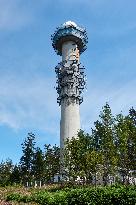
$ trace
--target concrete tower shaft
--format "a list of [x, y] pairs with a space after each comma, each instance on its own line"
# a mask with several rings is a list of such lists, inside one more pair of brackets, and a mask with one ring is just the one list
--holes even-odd
[[64, 61], [68, 63], [69, 61], [69, 63], [74, 60], [77, 60], [79, 63], [79, 50], [76, 43], [72, 41], [67, 41], [63, 43], [62, 46], [62, 62], [64, 62]]
[[80, 129], [80, 116], [79, 107], [79, 103], [74, 102], [72, 103], [67, 104], [67, 99], [64, 99], [61, 105], [61, 112], [60, 129], [60, 147], [63, 148], [64, 148], [64, 144], [66, 139], [71, 139], [72, 137], [76, 137], [77, 134]]
[[[71, 139], [72, 137], [76, 137], [77, 134], [80, 129], [80, 118], [79, 103], [79, 99], [75, 100], [72, 96], [73, 93], [74, 95], [74, 82], [71, 82], [71, 85], [70, 83], [63, 87], [62, 90], [63, 93], [68, 93], [66, 94], [70, 96], [69, 97], [65, 96], [61, 102], [61, 111], [60, 130], [60, 147], [63, 148], [64, 146], [65, 141], [67, 138]], [[76, 43], [72, 41], [67, 41], [62, 44], [62, 62], [66, 62], [64, 64], [64, 72], [67, 72], [67, 67], [70, 67], [73, 62], [79, 63], [79, 50]], [[62, 79], [66, 82], [68, 82], [68, 74], [65, 79], [65, 77]], [[71, 81], [74, 80], [74, 79], [71, 74]], [[78, 88], [76, 92], [77, 94], [78, 90]]]

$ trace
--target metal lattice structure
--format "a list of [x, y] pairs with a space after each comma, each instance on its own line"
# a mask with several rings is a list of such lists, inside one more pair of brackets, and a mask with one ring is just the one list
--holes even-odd
[[57, 102], [61, 105], [61, 102], [64, 100], [62, 99], [67, 99], [67, 102], [68, 104], [74, 102], [81, 104], [83, 102], [83, 98], [81, 95], [86, 83], [85, 78], [84, 70], [85, 68], [79, 64], [77, 60], [75, 60], [71, 62], [70, 66], [67, 66], [66, 62], [62, 62], [57, 65], [55, 69], [55, 71], [57, 75], [57, 85], [56, 89], [58, 94]]

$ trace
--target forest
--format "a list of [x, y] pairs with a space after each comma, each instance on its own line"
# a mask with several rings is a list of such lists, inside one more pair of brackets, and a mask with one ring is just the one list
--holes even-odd
[[[102, 108], [102, 110], [99, 115], [99, 119], [93, 123], [95, 125], [91, 129], [91, 133], [87, 133], [82, 130], [79, 131], [78, 136], [66, 141], [64, 150], [62, 150], [63, 156], [62, 165], [60, 162], [60, 148], [56, 145], [45, 144], [43, 150], [39, 147], [36, 146], [36, 135], [30, 132], [22, 144], [22, 155], [18, 164], [13, 164], [11, 159], [8, 159], [0, 163], [0, 186], [15, 185], [31, 186], [40, 185], [50, 184], [54, 182], [54, 176], [60, 173], [60, 169], [63, 170], [64, 180], [74, 184], [77, 183], [77, 177], [80, 178], [79, 182], [83, 184], [91, 184], [97, 186], [98, 184], [105, 185], [115, 183], [128, 185], [131, 184], [135, 184], [136, 174], [136, 111], [133, 107], [128, 110], [128, 114], [125, 116], [121, 113], [114, 116], [108, 103], [106, 103]], [[60, 180], [60, 184], [64, 181]]]

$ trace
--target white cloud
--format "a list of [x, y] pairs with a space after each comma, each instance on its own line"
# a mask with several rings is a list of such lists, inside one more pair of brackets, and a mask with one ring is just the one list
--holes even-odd
[[0, 88], [0, 120], [1, 124], [5, 124], [12, 128], [16, 130], [24, 128], [35, 128], [40, 130], [44, 130], [50, 133], [56, 133], [56, 128], [59, 124], [56, 123], [58, 116], [58, 107], [56, 101], [56, 94], [55, 90], [52, 85], [55, 79], [48, 78], [48, 77], [37, 76], [32, 75], [29, 79], [25, 80], [22, 76], [11, 75], [3, 78], [1, 75]]

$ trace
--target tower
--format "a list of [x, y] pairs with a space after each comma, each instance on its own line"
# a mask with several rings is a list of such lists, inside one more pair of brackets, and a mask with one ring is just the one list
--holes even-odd
[[57, 77], [57, 86], [56, 88], [58, 95], [57, 101], [61, 107], [60, 133], [60, 148], [63, 149], [64, 147], [64, 143], [67, 138], [72, 139], [70, 138], [75, 137], [80, 129], [80, 116], [79, 107], [83, 100], [82, 96], [82, 92], [85, 86], [85, 82], [84, 67], [80, 64], [79, 60], [80, 54], [86, 50], [86, 45], [88, 41], [86, 30], [84, 28], [80, 27], [74, 22], [68, 21], [56, 29], [55, 33], [52, 36], [52, 45], [54, 49], [58, 55], [62, 56], [62, 61], [56, 66], [55, 70]]

